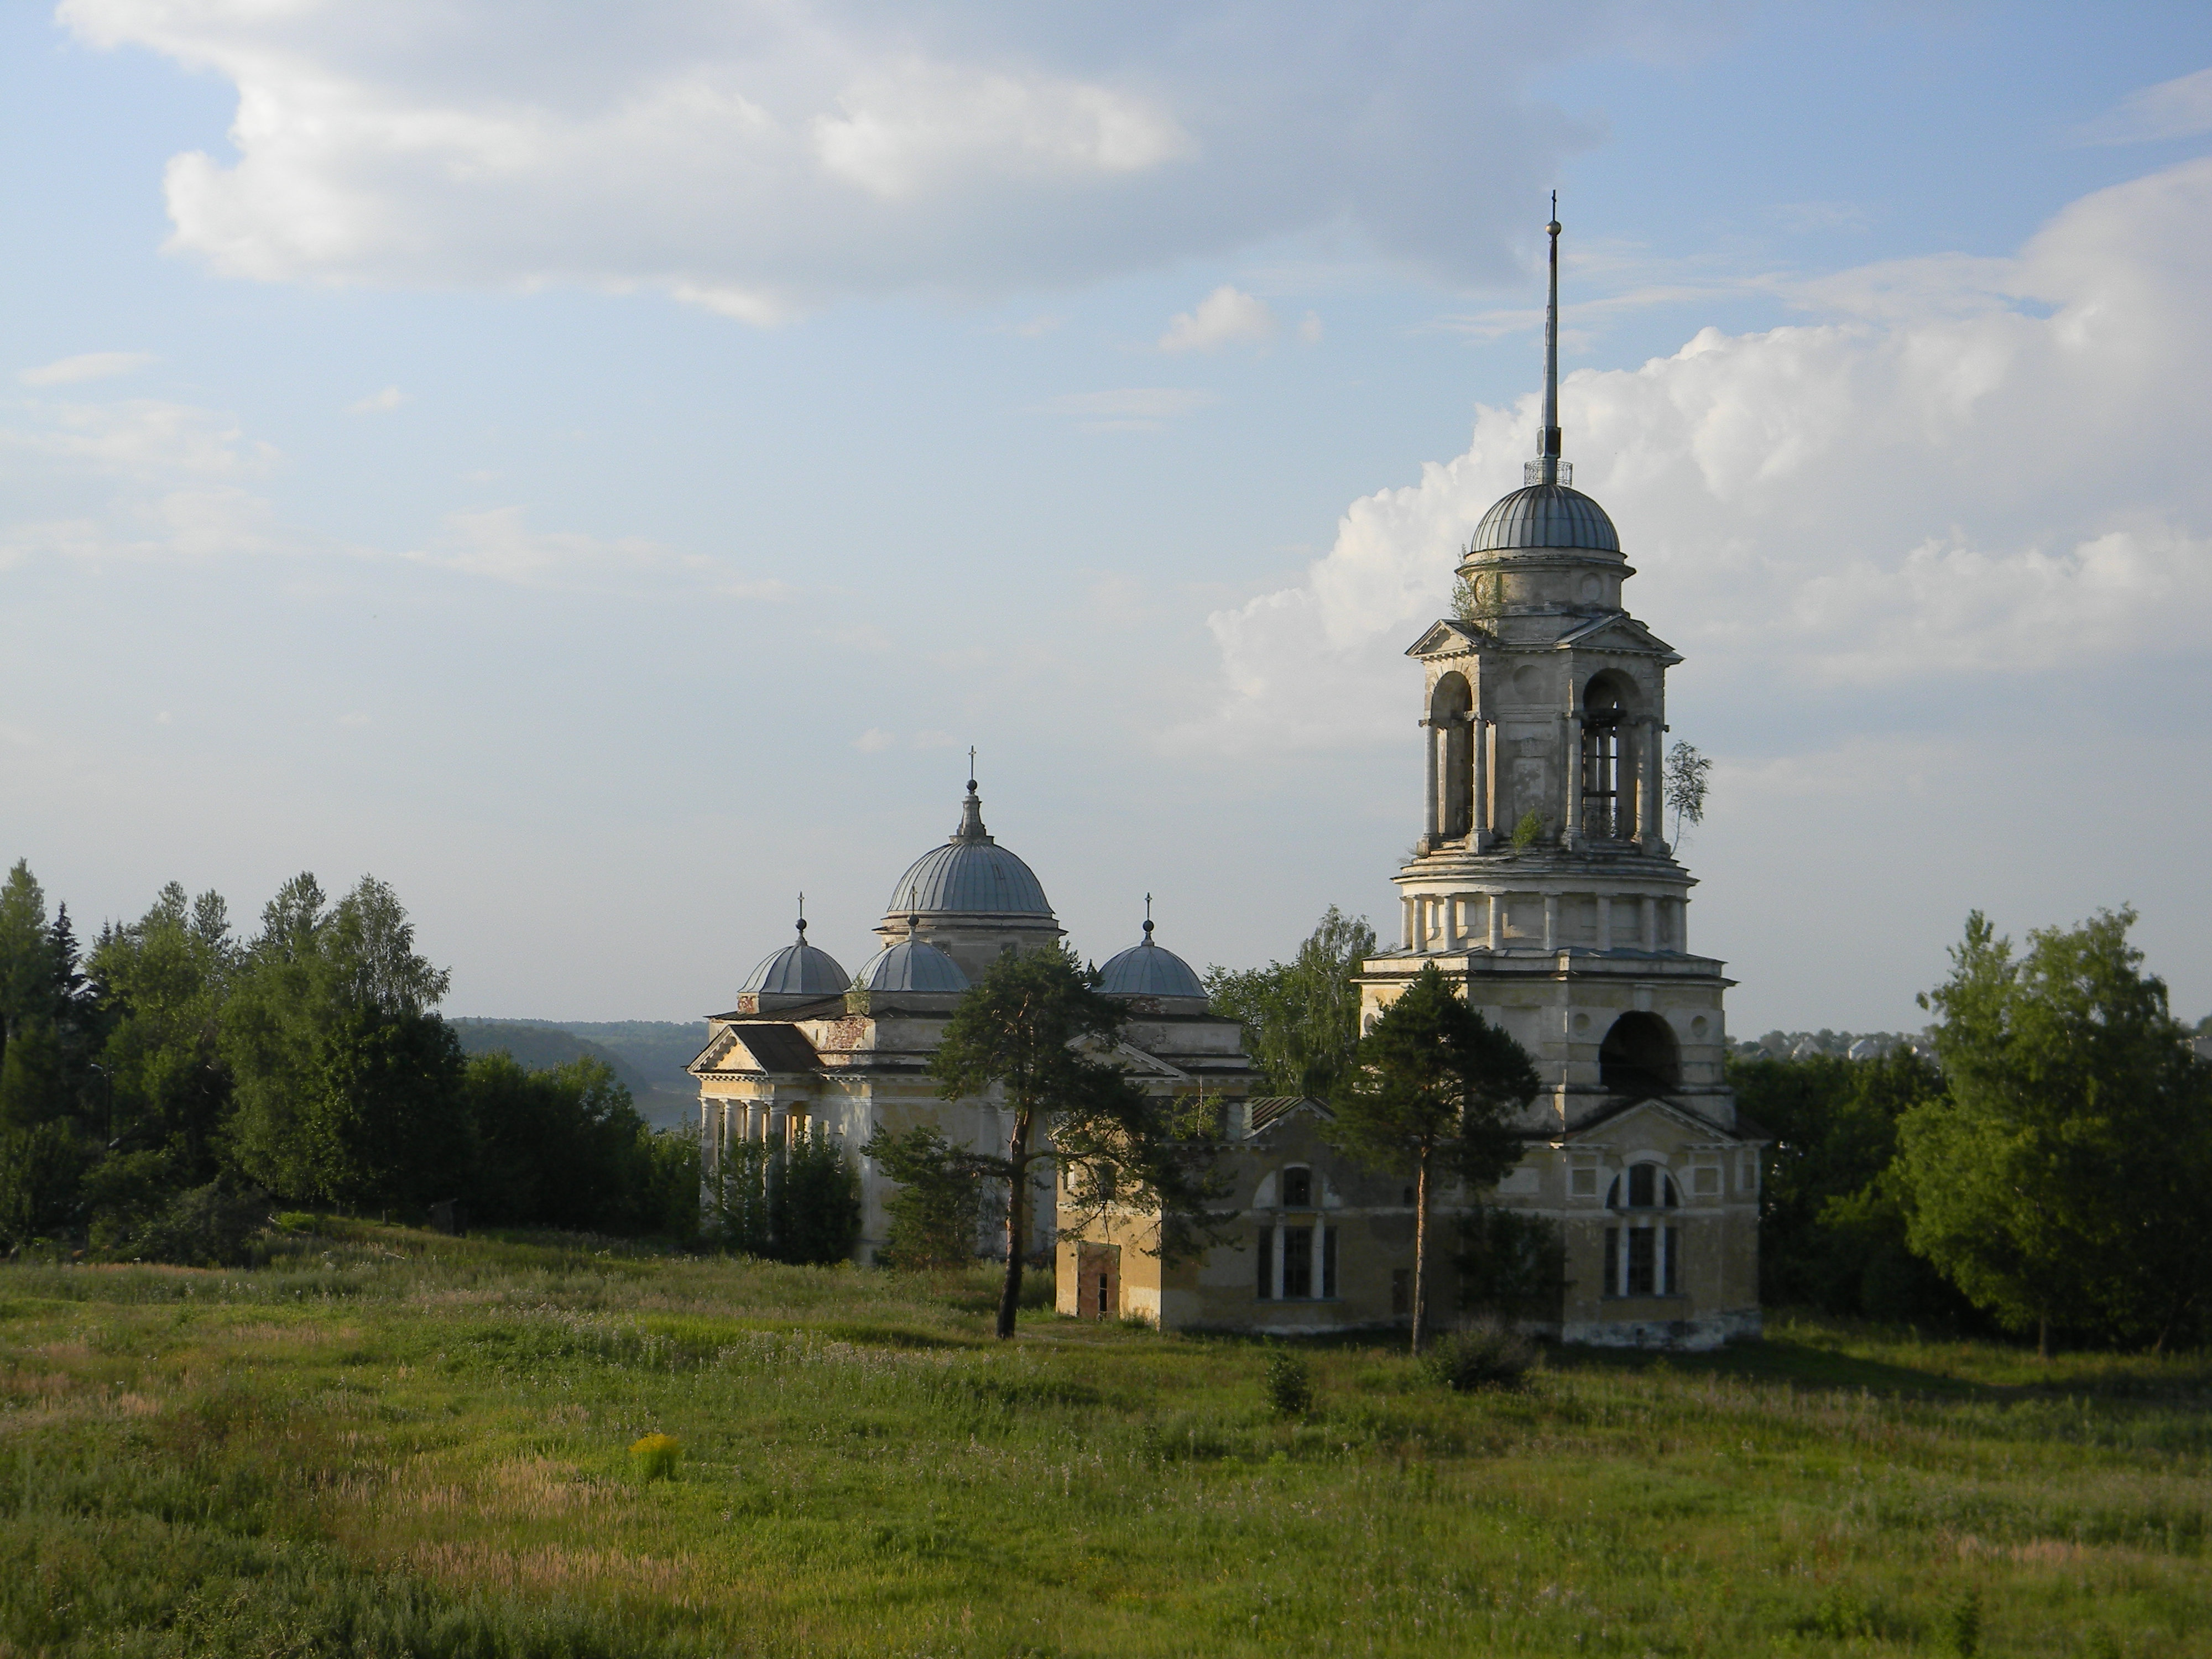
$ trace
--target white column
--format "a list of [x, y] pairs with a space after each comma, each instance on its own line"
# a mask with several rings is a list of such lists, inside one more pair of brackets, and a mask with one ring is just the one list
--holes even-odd
[[1437, 726], [1432, 720], [1424, 719], [1420, 723], [1425, 732], [1426, 747], [1425, 817], [1425, 834], [1432, 842], [1440, 837], [1439, 816], [1439, 796], [1437, 779], [1440, 746]]
[[1687, 954], [1686, 915], [1688, 899], [1686, 896], [1677, 901], [1675, 949]]
[[1406, 894], [1401, 896], [1402, 921], [1402, 943], [1405, 949], [1411, 950], [1415, 948], [1417, 901], [1413, 895]]
[[748, 1142], [759, 1141], [765, 1138], [766, 1131], [765, 1104], [756, 1099], [744, 1102], [745, 1120], [744, 1138]]
[[1612, 898], [1610, 895], [1600, 894], [1595, 896], [1596, 948], [1601, 952], [1609, 952], [1612, 947]]
[[710, 1098], [702, 1097], [702, 1144], [703, 1174], [709, 1182], [715, 1176], [719, 1165], [720, 1103]]
[[[1324, 1295], [1323, 1255], [1326, 1229], [1323, 1216], [1316, 1212], [1311, 1232], [1310, 1247], [1310, 1280], [1312, 1295], [1317, 1299]], [[1315, 1178], [1319, 1181], [1319, 1172], [1316, 1171]]]
[[1486, 895], [1487, 912], [1487, 947], [1494, 952], [1504, 949], [1504, 896], [1495, 890]]
[[1558, 948], [1560, 897], [1557, 893], [1547, 893], [1544, 896], [1544, 950], [1547, 952], [1554, 951]]
[[1639, 805], [1642, 809], [1640, 838], [1645, 851], [1662, 854], [1668, 850], [1663, 841], [1663, 723], [1656, 716], [1644, 724], [1644, 738], [1639, 757]]
[[787, 1103], [777, 1100], [769, 1104], [767, 1114], [767, 1139], [772, 1147], [784, 1146], [787, 1140], [789, 1127], [789, 1109]]
[[1471, 810], [1471, 834], [1473, 851], [1486, 851], [1492, 836], [1492, 818], [1489, 783], [1492, 722], [1474, 716], [1470, 732]]
[[1657, 924], [1659, 898], [1655, 895], [1646, 895], [1642, 898], [1643, 948], [1647, 953], [1656, 952], [1658, 948]]
[[1581, 720], [1577, 714], [1571, 712], [1562, 720], [1564, 765], [1566, 776], [1566, 793], [1565, 805], [1563, 845], [1570, 850], [1578, 849], [1582, 843], [1582, 807], [1583, 787]]

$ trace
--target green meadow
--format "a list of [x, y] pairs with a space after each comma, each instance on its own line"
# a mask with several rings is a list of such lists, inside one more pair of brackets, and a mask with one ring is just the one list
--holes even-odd
[[[2212, 1364], [2202, 1358], [2061, 1358], [1778, 1319], [1765, 1341], [1703, 1358], [1553, 1354], [1519, 1390], [1455, 1395], [1380, 1346], [1313, 1346], [1311, 1413], [1286, 1420], [1268, 1408], [1261, 1345], [1072, 1323], [1034, 1306], [1011, 1346], [989, 1339], [989, 1283], [665, 1255], [577, 1237], [453, 1239], [356, 1222], [319, 1221], [285, 1232], [260, 1270], [21, 1265], [0, 1268], [0, 1654], [319, 1656], [1432, 1654], [2172, 1656], [2212, 1652]], [[680, 1448], [672, 1479], [629, 1448], [654, 1433]]]

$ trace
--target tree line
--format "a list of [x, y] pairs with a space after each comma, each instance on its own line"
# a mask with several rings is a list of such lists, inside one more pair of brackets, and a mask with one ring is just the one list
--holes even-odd
[[264, 906], [256, 930], [241, 937], [221, 895], [167, 885], [137, 921], [106, 925], [87, 950], [64, 903], [53, 909], [24, 861], [0, 884], [0, 1247], [15, 1251], [43, 1239], [108, 1257], [210, 1261], [235, 1254], [273, 1205], [321, 1206], [421, 1219], [433, 1205], [452, 1201], [476, 1223], [693, 1237], [699, 1221], [696, 1135], [652, 1132], [610, 1068], [593, 1060], [532, 1073], [502, 1052], [469, 1057], [437, 1011], [449, 977], [416, 951], [414, 928], [393, 890], [371, 877], [333, 899], [310, 873], [293, 878]]

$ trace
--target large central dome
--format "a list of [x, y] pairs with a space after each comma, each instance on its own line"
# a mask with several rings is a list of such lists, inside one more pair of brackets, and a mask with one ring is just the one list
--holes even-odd
[[1539, 483], [1514, 491], [1499, 500], [1482, 516], [1469, 552], [1558, 549], [1620, 552], [1616, 529], [1607, 513], [1593, 498], [1565, 484]]
[[971, 782], [959, 827], [946, 843], [922, 855], [909, 867], [896, 886], [886, 912], [889, 916], [969, 915], [1052, 916], [1051, 908], [1038, 879], [1018, 855], [999, 845], [983, 829], [979, 799]]

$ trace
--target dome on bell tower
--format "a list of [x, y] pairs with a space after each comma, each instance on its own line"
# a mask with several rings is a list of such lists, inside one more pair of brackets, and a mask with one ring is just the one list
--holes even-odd
[[1618, 554], [1621, 550], [1615, 526], [1601, 506], [1590, 496], [1562, 483], [1531, 483], [1505, 495], [1487, 510], [1479, 524], [1468, 550], [1470, 554], [1522, 550], [1585, 550]]

